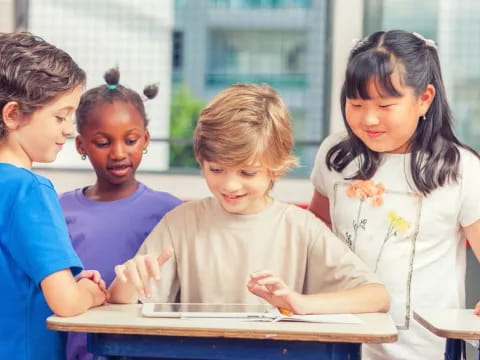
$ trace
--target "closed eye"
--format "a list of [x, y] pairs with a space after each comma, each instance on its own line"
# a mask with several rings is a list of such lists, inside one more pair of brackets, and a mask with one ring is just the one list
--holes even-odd
[[138, 139], [137, 138], [135, 139], [126, 139], [125, 142], [126, 145], [132, 145], [136, 143], [137, 143]]
[[63, 122], [67, 119], [65, 117], [57, 116], [55, 116], [58, 122]]
[[218, 174], [223, 172], [223, 169], [219, 168], [209, 167], [209, 171], [213, 173]]
[[258, 172], [250, 171], [242, 170], [241, 173], [242, 176], [248, 177], [252, 177], [256, 175], [257, 173]]

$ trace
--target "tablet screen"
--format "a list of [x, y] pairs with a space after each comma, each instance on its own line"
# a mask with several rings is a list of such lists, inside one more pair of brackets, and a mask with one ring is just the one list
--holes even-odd
[[171, 312], [190, 313], [195, 312], [224, 313], [262, 313], [268, 311], [271, 306], [258, 304], [259, 305], [251, 304], [224, 304], [180, 303], [156, 303], [154, 306], [154, 312]]

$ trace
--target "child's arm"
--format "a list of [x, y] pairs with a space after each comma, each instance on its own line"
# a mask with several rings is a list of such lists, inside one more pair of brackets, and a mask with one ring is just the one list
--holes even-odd
[[[472, 224], [468, 226], [463, 228], [464, 231], [472, 250], [476, 257], [479, 262], [480, 260], [480, 220], [478, 220]], [[476, 304], [474, 312], [476, 315], [480, 315], [480, 301]]]
[[113, 303], [138, 303], [139, 295], [149, 297], [151, 296], [150, 281], [152, 278], [159, 281], [161, 268], [166, 261], [173, 255], [173, 248], [167, 248], [156, 258], [149, 255], [137, 255], [123, 264], [115, 267], [116, 277], [108, 289], [109, 295], [109, 301]]
[[329, 202], [328, 198], [322, 195], [316, 190], [315, 190], [311, 201], [307, 209], [312, 212], [316, 216], [320, 219], [331, 229], [331, 220], [329, 212]]
[[332, 292], [307, 295], [303, 295], [291, 290], [281, 279], [275, 276], [270, 271], [260, 271], [250, 275], [250, 280], [246, 286], [252, 293], [263, 298], [274, 306], [290, 311], [296, 314], [356, 313], [381, 312], [387, 312], [389, 308], [389, 296], [383, 285], [375, 283], [371, 283], [344, 290]]
[[43, 293], [47, 303], [52, 311], [57, 315], [62, 316], [73, 316], [82, 313], [91, 307], [100, 305], [104, 303], [106, 299], [106, 293], [102, 287], [102, 283], [97, 283], [88, 278], [82, 278], [77, 282], [69, 269], [65, 269], [53, 273], [44, 278], [40, 284]]

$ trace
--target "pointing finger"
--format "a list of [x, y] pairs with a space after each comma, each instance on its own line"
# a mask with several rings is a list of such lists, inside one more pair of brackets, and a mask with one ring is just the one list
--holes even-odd
[[161, 254], [157, 257], [157, 261], [160, 266], [162, 266], [173, 254], [173, 248], [171, 247], [164, 249]]

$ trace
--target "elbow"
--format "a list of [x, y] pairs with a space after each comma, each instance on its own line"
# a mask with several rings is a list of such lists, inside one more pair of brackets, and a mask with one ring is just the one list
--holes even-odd
[[49, 305], [53, 313], [58, 316], [63, 317], [69, 317], [73, 316], [78, 315], [88, 310], [89, 306], [88, 305], [88, 301], [79, 301], [79, 297], [75, 296], [64, 296], [61, 300], [55, 303]]
[[389, 311], [390, 307], [390, 297], [387, 291], [384, 286], [385, 285], [379, 284], [375, 284], [374, 286], [376, 287], [375, 296], [377, 300], [377, 305], [378, 307], [376, 311], [377, 312], [385, 313]]
[[58, 316], [63, 317], [69, 317], [79, 315], [89, 309], [85, 306], [81, 306], [77, 303], [66, 303], [52, 308], [53, 313]]

